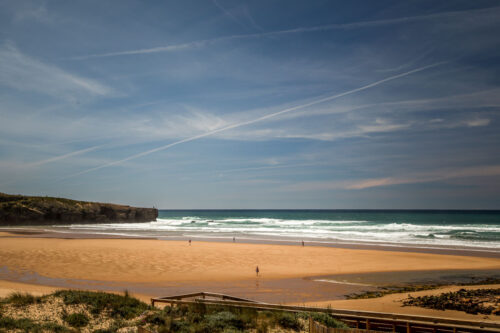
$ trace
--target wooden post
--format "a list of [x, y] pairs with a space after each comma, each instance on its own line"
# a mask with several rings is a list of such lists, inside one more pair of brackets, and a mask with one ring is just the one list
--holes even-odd
[[410, 322], [407, 322], [407, 333], [411, 333], [411, 327]]
[[366, 319], [366, 330], [370, 330], [370, 323], [369, 319]]

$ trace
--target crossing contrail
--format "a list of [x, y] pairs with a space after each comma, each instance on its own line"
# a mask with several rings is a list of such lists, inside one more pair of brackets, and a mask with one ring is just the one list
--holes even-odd
[[425, 66], [403, 73], [385, 78], [386, 79], [379, 80], [364, 86], [341, 93], [322, 98], [303, 104], [287, 108], [283, 110], [269, 114], [250, 120], [233, 124], [214, 130], [184, 139], [146, 151], [132, 155], [126, 158], [107, 163], [96, 167], [90, 168], [74, 174], [67, 176], [61, 179], [70, 178], [108, 167], [116, 165], [151, 154], [156, 152], [165, 150], [180, 144], [196, 140], [216, 134], [225, 131], [252, 124], [287, 113], [336, 99], [344, 96], [349, 95], [377, 86], [386, 82], [394, 80], [444, 64], [445, 62], [440, 62]]

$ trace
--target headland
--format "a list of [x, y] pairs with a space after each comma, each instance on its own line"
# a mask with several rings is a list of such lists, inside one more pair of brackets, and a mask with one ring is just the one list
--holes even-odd
[[34, 196], [12, 195], [0, 193], [0, 225], [6, 226], [27, 225], [47, 225], [75, 223], [95, 223], [118, 222], [146, 222], [155, 220], [159, 214], [157, 208], [142, 208], [106, 203], [80, 201], [62, 198]]

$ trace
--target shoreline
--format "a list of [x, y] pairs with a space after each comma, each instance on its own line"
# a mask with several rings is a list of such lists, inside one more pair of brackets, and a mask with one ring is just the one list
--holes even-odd
[[[21, 229], [18, 227], [8, 228], [4, 227], [0, 228], [0, 238], [44, 238], [67, 239], [130, 239], [151, 240], [174, 241], [187, 241], [190, 239], [197, 242], [233, 243], [232, 237], [210, 237], [194, 235], [194, 236], [144, 236], [104, 233], [88, 232], [72, 232], [49, 230], [40, 230], [28, 226]], [[331, 242], [313, 241], [305, 240], [306, 246], [346, 249], [354, 249], [373, 250], [395, 252], [405, 252], [435, 254], [461, 256], [468, 256], [500, 259], [500, 250], [495, 248], [469, 247], [465, 248], [461, 247], [444, 247], [416, 246], [412, 244], [404, 244], [398, 245], [391, 243], [378, 243], [341, 241]], [[301, 246], [301, 240], [278, 239], [258, 239], [239, 237], [235, 243], [244, 244], [278, 245], [291, 246]]]

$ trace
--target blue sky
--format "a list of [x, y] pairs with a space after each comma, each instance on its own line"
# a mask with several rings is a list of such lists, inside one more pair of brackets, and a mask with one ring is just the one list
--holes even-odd
[[251, 1], [231, 0], [193, 1], [0, 1], [0, 192], [57, 196], [165, 208], [447, 208], [500, 209], [500, 4], [496, 1]]

